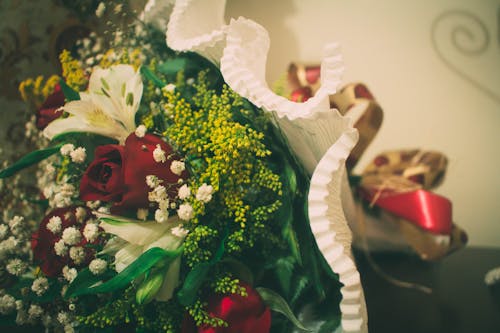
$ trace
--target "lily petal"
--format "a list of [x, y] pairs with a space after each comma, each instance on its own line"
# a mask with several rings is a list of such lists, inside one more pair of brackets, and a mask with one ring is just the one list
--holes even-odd
[[120, 141], [124, 140], [129, 134], [120, 126], [116, 126], [117, 124], [113, 122], [113, 123], [102, 122], [97, 126], [91, 123], [85, 118], [78, 116], [71, 116], [67, 118], [60, 118], [53, 121], [45, 128], [43, 132], [44, 136], [50, 139], [60, 134], [70, 132], [85, 132], [94, 133], [109, 137], [115, 138]]
[[[143, 86], [140, 73], [135, 71], [133, 67], [129, 65], [120, 64], [105, 69], [97, 67], [93, 72], [89, 81], [89, 93], [93, 95], [93, 99], [106, 110], [109, 110], [109, 115], [119, 122], [120, 120], [130, 133], [135, 130], [135, 114], [138, 108], [139, 102], [142, 97]], [[109, 106], [112, 102], [112, 107]], [[99, 98], [101, 96], [106, 98]], [[133, 96], [132, 99], [129, 95]]]
[[113, 234], [132, 244], [143, 246], [148, 246], [156, 241], [161, 237], [173, 227], [174, 227], [179, 220], [174, 216], [164, 223], [150, 222], [132, 222], [120, 223], [118, 224], [101, 221], [100, 226], [105, 232]]
[[102, 255], [105, 254], [110, 255], [114, 255], [125, 246], [128, 244], [126, 241], [118, 237], [114, 237], [108, 241], [104, 247], [98, 254]]
[[155, 299], [159, 301], [167, 301], [172, 298], [174, 290], [179, 285], [179, 281], [181, 258], [177, 257], [171, 264], [167, 271], [161, 288], [158, 292]]
[[128, 244], [120, 250], [115, 254], [115, 270], [119, 273], [136, 260], [143, 252], [143, 247], [138, 245], [132, 244]]

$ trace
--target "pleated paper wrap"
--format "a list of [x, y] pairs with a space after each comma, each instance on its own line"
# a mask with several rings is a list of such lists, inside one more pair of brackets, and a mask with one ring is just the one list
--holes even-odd
[[321, 66], [321, 86], [313, 97], [302, 103], [293, 102], [272, 92], [265, 80], [265, 67], [270, 41], [267, 31], [256, 22], [241, 17], [226, 24], [224, 20], [225, 0], [182, 0], [175, 3], [168, 25], [166, 36], [168, 45], [176, 51], [192, 51], [204, 56], [220, 67], [224, 79], [231, 88], [257, 106], [271, 113], [284, 134], [287, 138], [292, 149], [307, 171], [312, 175], [308, 201], [311, 227], [319, 247], [333, 271], [337, 273], [344, 286], [341, 290], [343, 297], [340, 306], [342, 312], [341, 331], [346, 332], [367, 332], [367, 317], [365, 303], [359, 274], [351, 255], [351, 232], [346, 222], [343, 207], [353, 207], [351, 194], [345, 170], [345, 161], [358, 139], [358, 135], [349, 118], [344, 118], [336, 109], [330, 109], [329, 96], [335, 93], [340, 83], [343, 70], [342, 61], [337, 44], [326, 45]]

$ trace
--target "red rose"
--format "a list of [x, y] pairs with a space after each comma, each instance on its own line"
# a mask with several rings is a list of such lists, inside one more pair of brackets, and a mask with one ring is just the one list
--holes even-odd
[[[115, 202], [115, 207], [134, 208], [144, 208], [149, 205], [148, 194], [151, 190], [146, 183], [146, 175], [156, 175], [162, 182], [170, 196], [174, 197], [177, 193], [178, 179], [187, 177], [185, 172], [180, 176], [173, 174], [170, 169], [171, 159], [167, 159], [173, 152], [172, 148], [159, 137], [148, 133], [142, 139], [132, 132], [127, 138], [124, 146], [118, 145], [104, 145], [96, 148], [94, 160], [85, 171], [80, 184], [80, 196], [82, 200], [89, 201], [99, 200], [107, 202]], [[153, 156], [153, 152], [158, 146], [164, 151], [167, 158], [166, 162], [156, 162]]]
[[[62, 268], [66, 265], [71, 267], [78, 266], [85, 266], [92, 260], [95, 250], [84, 246], [88, 243], [83, 234], [86, 223], [94, 217], [90, 209], [82, 206], [80, 207], [86, 212], [79, 222], [76, 213], [78, 207], [72, 206], [73, 207], [57, 208], [46, 215], [40, 224], [38, 229], [32, 236], [31, 245], [35, 261], [39, 264], [41, 269], [46, 276], [55, 277], [61, 274]], [[78, 265], [75, 264], [68, 254], [61, 256], [57, 255], [54, 249], [55, 242], [60, 241], [64, 230], [69, 227], [74, 227], [79, 230], [82, 235], [81, 241], [74, 245], [83, 247], [85, 251], [85, 259]], [[51, 218], [58, 216], [61, 220], [61, 226], [60, 231], [54, 233], [46, 227]], [[97, 240], [92, 243], [97, 243]]]
[[228, 325], [227, 327], [198, 327], [197, 330], [191, 318], [186, 317], [182, 326], [182, 333], [269, 333], [271, 324], [271, 316], [270, 309], [263, 302], [259, 294], [247, 284], [240, 283], [246, 290], [248, 295], [246, 297], [235, 294], [225, 295], [216, 294], [209, 298], [207, 309], [212, 316], [223, 319]]
[[60, 107], [64, 106], [65, 102], [65, 98], [61, 88], [59, 84], [57, 84], [54, 89], [53, 93], [49, 95], [45, 101], [40, 108], [36, 111], [36, 126], [39, 130], [43, 130], [49, 123], [56, 119], [60, 117], [64, 113], [61, 111], [57, 111]]

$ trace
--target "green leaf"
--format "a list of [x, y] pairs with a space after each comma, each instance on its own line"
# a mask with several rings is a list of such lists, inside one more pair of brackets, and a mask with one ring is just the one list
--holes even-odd
[[185, 280], [181, 289], [177, 292], [177, 297], [181, 305], [186, 306], [192, 305], [195, 302], [198, 291], [203, 283], [209, 271], [213, 264], [209, 262], [205, 262], [197, 265], [189, 272]]
[[291, 296], [290, 301], [292, 305], [293, 306], [298, 300], [306, 291], [308, 286], [309, 286], [310, 282], [309, 278], [305, 275], [300, 275], [302, 276], [297, 276], [295, 280], [292, 288], [293, 292]]
[[278, 312], [286, 316], [297, 328], [308, 332], [312, 332], [312, 330], [307, 329], [297, 318], [286, 301], [280, 295], [275, 292], [271, 290], [266, 288], [259, 287], [255, 289], [259, 294], [263, 300], [269, 307], [273, 311]]
[[201, 263], [194, 267], [188, 274], [185, 279], [181, 289], [177, 292], [177, 297], [182, 306], [187, 306], [192, 305], [196, 300], [197, 294], [200, 288], [205, 281], [208, 274], [210, 270], [214, 265], [220, 261], [222, 257], [225, 250], [225, 242], [229, 233], [226, 232], [216, 253], [214, 257], [208, 262]]
[[280, 285], [283, 289], [285, 296], [289, 295], [291, 291], [291, 283], [293, 276], [294, 269], [296, 261], [293, 257], [282, 257], [277, 260], [275, 266], [275, 273], [280, 283]]
[[293, 227], [294, 211], [292, 202], [294, 201], [297, 188], [297, 179], [296, 174], [288, 162], [284, 159], [284, 169], [281, 175], [281, 177], [283, 184], [283, 196], [281, 200], [282, 204], [279, 211], [278, 218], [281, 222], [283, 226], [282, 229], [282, 237], [286, 240], [293, 255], [297, 262], [301, 263], [302, 259], [300, 253], [300, 245], [295, 231]]
[[145, 76], [148, 80], [152, 81], [154, 85], [160, 88], [163, 88], [166, 84], [152, 72], [149, 68], [145, 66], [141, 66], [140, 70], [141, 74]]
[[[295, 230], [294, 230], [291, 222], [285, 225], [282, 229], [282, 235], [285, 240], [286, 240], [294, 258], [295, 258], [297, 262], [302, 263], [302, 259], [300, 255], [300, 247]], [[293, 214], [290, 214], [291, 218], [293, 218]]]
[[65, 293], [65, 298], [69, 298], [69, 297], [79, 290], [87, 289], [91, 287], [102, 280], [103, 276], [101, 275], [96, 275], [91, 272], [87, 267], [78, 273], [78, 274], [68, 287]]
[[128, 221], [124, 219], [119, 219], [107, 217], [99, 217], [99, 220], [106, 223], [113, 225], [121, 225], [133, 223], [138, 223], [135, 221]]
[[157, 69], [161, 73], [167, 75], [173, 75], [182, 70], [186, 68], [187, 60], [184, 58], [174, 58], [176, 59], [169, 60], [159, 65]]
[[0, 171], [0, 179], [9, 177], [21, 170], [37, 163], [49, 157], [58, 152], [63, 144], [62, 143], [55, 146], [31, 152], [20, 159], [12, 165]]
[[181, 247], [174, 251], [167, 251], [158, 247], [154, 247], [145, 252], [131, 264], [128, 266], [121, 272], [109, 280], [101, 284], [93, 287], [77, 289], [71, 294], [67, 293], [65, 297], [73, 297], [81, 295], [111, 292], [126, 287], [129, 283], [142, 274], [146, 272], [158, 263], [159, 261], [164, 260], [163, 265], [167, 266], [178, 256], [182, 253], [183, 247]]
[[79, 93], [72, 88], [62, 79], [60, 79], [59, 83], [61, 87], [61, 89], [67, 101], [71, 101], [80, 100], [80, 96]]
[[284, 168], [283, 174], [284, 174], [286, 181], [287, 179], [287, 184], [291, 193], [295, 194], [297, 190], [297, 176], [294, 170], [290, 165], [289, 163], [285, 163]]
[[334, 317], [334, 318], [327, 321], [322, 324], [319, 329], [318, 333], [328, 333], [333, 332], [337, 329], [340, 324], [340, 315], [338, 315]]

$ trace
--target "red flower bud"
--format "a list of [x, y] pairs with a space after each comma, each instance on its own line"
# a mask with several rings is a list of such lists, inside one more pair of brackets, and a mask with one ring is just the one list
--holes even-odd
[[271, 324], [271, 316], [270, 309], [263, 302], [259, 294], [247, 284], [240, 283], [246, 290], [248, 295], [246, 297], [235, 294], [225, 295], [216, 294], [209, 298], [207, 309], [212, 316], [223, 319], [228, 325], [227, 327], [200, 327], [196, 328], [191, 318], [185, 317], [182, 327], [182, 333], [263, 333], [269, 333]]
[[65, 98], [63, 93], [59, 84], [57, 84], [54, 89], [53, 93], [49, 95], [41, 107], [37, 110], [36, 115], [36, 126], [39, 130], [43, 130], [49, 123], [58, 118], [64, 113], [57, 110], [61, 107], [65, 105]]

